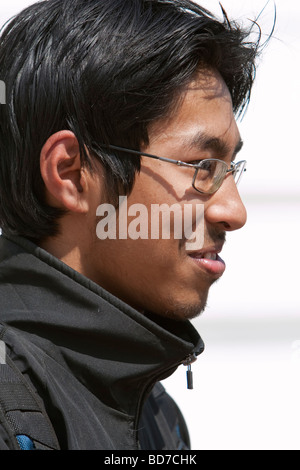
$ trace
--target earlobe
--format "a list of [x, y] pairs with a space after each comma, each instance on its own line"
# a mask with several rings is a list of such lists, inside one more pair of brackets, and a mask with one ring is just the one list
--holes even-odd
[[41, 175], [45, 184], [48, 202], [50, 205], [74, 212], [84, 213], [88, 210], [85, 173], [82, 169], [79, 146], [77, 138], [71, 131], [64, 130], [54, 134], [47, 140], [42, 149], [40, 156], [40, 165]]

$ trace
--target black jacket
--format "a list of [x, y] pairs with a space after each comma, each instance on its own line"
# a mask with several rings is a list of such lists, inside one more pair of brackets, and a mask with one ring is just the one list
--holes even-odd
[[[14, 237], [9, 239], [0, 236], [0, 340], [5, 343], [6, 353], [41, 398], [54, 429], [61, 449], [115, 449], [120, 450], [189, 448], [188, 434], [180, 411], [158, 382], [172, 374], [176, 368], [188, 358], [203, 351], [203, 343], [197, 332], [189, 322], [177, 322], [139, 313], [51, 255], [25, 239]], [[13, 449], [11, 440], [0, 420], [0, 449]], [[0, 372], [5, 370], [6, 364], [1, 364]]]

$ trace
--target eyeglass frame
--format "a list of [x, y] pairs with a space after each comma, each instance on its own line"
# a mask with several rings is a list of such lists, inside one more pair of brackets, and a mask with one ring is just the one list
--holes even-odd
[[221, 183], [216, 190], [212, 192], [208, 192], [202, 191], [195, 187], [195, 183], [198, 171], [201, 169], [201, 165], [205, 162], [210, 161], [217, 161], [227, 166], [223, 160], [217, 159], [204, 159], [197, 163], [190, 163], [159, 156], [135, 150], [129, 149], [122, 147], [109, 144], [100, 144], [100, 147], [109, 148], [115, 150], [133, 154], [139, 156], [143, 156], [174, 164], [178, 166], [194, 168], [195, 172], [192, 181], [192, 186], [194, 190], [202, 194], [207, 194], [211, 195], [218, 191], [222, 185], [228, 173], [233, 173], [237, 167], [243, 164], [244, 165], [240, 174], [235, 184], [238, 185], [242, 175], [246, 170], [246, 160], [242, 160], [238, 162], [231, 161], [230, 165], [231, 169], [227, 169], [223, 179], [222, 179]]

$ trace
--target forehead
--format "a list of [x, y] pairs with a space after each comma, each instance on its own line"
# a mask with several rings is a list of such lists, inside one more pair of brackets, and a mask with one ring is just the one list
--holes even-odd
[[213, 71], [199, 72], [199, 74], [181, 93], [175, 107], [172, 112], [168, 117], [155, 122], [149, 129], [149, 135], [150, 143], [154, 143], [158, 140], [160, 141], [174, 139], [178, 144], [187, 146], [196, 141], [198, 135], [208, 135], [212, 138], [220, 139], [225, 142], [229, 146], [236, 146], [236, 143], [240, 140], [240, 136], [233, 112], [230, 93], [224, 81], [220, 75]]

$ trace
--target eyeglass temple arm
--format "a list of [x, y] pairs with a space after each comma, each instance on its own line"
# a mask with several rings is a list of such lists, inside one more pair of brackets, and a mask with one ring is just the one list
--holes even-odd
[[[227, 173], [233, 172], [238, 165], [244, 162], [245, 161], [240, 161], [242, 162], [236, 162], [238, 163], [232, 162], [231, 163], [232, 168], [231, 166], [231, 168], [227, 170]], [[247, 169], [245, 166], [242, 171], [244, 172], [248, 170]]]
[[99, 145], [102, 147], [109, 148], [116, 150], [122, 151], [126, 153], [129, 153], [140, 156], [144, 156], [171, 163], [175, 164], [179, 166], [184, 166], [195, 167], [195, 165], [194, 164], [190, 164], [186, 162], [183, 162], [179, 160], [169, 159], [171, 158], [162, 157], [147, 153], [139, 151], [123, 148], [125, 147], [114, 146], [116, 145], [110, 145], [103, 144]]

